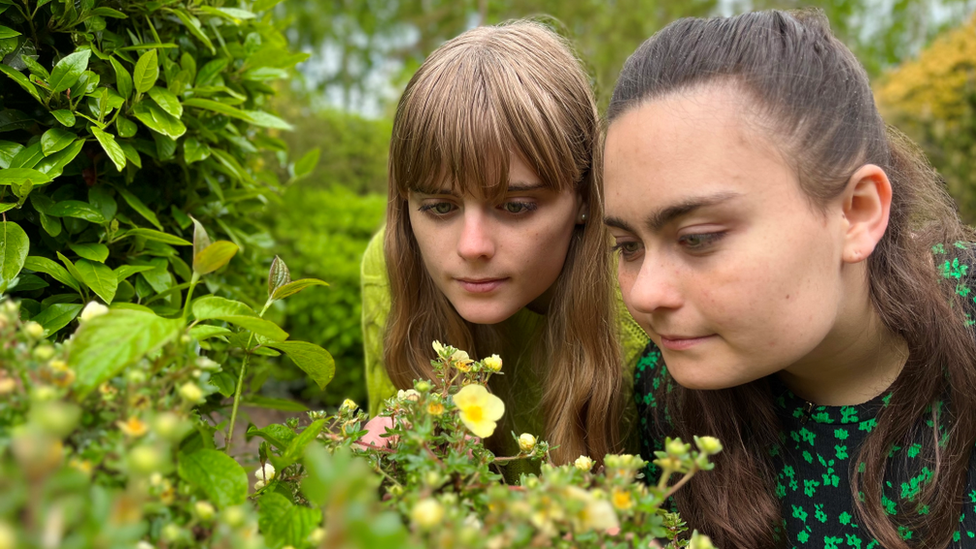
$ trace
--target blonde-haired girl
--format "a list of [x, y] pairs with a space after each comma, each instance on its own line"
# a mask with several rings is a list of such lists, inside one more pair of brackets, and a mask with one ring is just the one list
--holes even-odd
[[524, 21], [474, 29], [450, 40], [430, 55], [410, 81], [397, 107], [390, 150], [387, 228], [371, 242], [363, 261], [363, 322], [371, 413], [397, 389], [411, 388], [413, 379], [430, 378], [431, 341], [440, 340], [479, 356], [497, 353], [505, 359], [504, 375], [492, 377], [491, 389], [508, 403], [505, 421], [488, 445], [504, 452], [515, 447], [509, 431], [543, 434], [554, 447], [555, 460], [567, 463], [584, 453], [598, 460], [621, 445], [626, 362], [632, 364], [647, 339], [615, 298], [607, 232], [600, 221], [602, 206], [594, 157], [599, 131], [595, 105], [586, 74], [566, 42], [542, 24]]

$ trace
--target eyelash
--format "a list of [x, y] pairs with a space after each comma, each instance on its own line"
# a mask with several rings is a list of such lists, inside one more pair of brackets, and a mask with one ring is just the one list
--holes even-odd
[[[512, 216], [521, 216], [526, 215], [531, 212], [537, 210], [538, 204], [534, 202], [513, 201], [509, 201], [501, 204], [499, 208], [505, 213]], [[442, 218], [452, 213], [455, 208], [454, 205], [448, 202], [438, 202], [420, 205], [418, 212], [425, 213], [435, 218]], [[436, 212], [436, 208], [443, 205], [451, 206], [451, 209], [443, 213]], [[519, 211], [516, 212], [508, 211], [507, 206], [515, 204], [519, 206]]]
[[[713, 233], [705, 233], [684, 235], [678, 238], [678, 243], [691, 252], [705, 251], [705, 249], [714, 244], [727, 234], [724, 232], [715, 232]], [[623, 259], [628, 260], [632, 260], [639, 252], [640, 242], [626, 241], [612, 245], [611, 251], [615, 253], [619, 252]], [[627, 250], [632, 244], [637, 249]], [[695, 244], [690, 243], [697, 239], [699, 242]]]
[[628, 241], [615, 244], [610, 250], [614, 253], [619, 252], [622, 257], [626, 260], [632, 259], [639, 251], [638, 249], [628, 251], [626, 248], [627, 246], [632, 245], [639, 246], [639, 243], [637, 242]]

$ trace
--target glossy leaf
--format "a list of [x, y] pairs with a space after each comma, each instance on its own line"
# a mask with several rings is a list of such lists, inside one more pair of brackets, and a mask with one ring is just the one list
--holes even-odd
[[160, 107], [167, 113], [174, 117], [178, 118], [182, 116], [183, 108], [179, 101], [178, 97], [168, 89], [157, 86], [153, 86], [147, 93], [156, 103]]
[[207, 144], [193, 137], [189, 137], [184, 142], [184, 159], [187, 164], [203, 160], [210, 156], [211, 153], [210, 148]]
[[81, 259], [75, 263], [75, 267], [80, 275], [82, 281], [93, 291], [107, 303], [111, 303], [114, 298], [118, 285], [118, 281], [114, 272], [106, 265], [85, 259]]
[[163, 230], [162, 226], [153, 212], [147, 208], [143, 202], [137, 197], [125, 189], [117, 188], [118, 192], [129, 205], [158, 229]]
[[272, 297], [277, 289], [291, 281], [289, 270], [285, 262], [276, 255], [273, 260], [269, 270], [268, 281], [268, 297]]
[[35, 167], [36, 170], [52, 178], [60, 176], [63, 170], [81, 151], [85, 142], [83, 139], [77, 139], [64, 149], [44, 158]]
[[306, 372], [313, 381], [322, 389], [333, 379], [335, 371], [335, 362], [330, 353], [321, 347], [308, 342], [294, 341], [267, 342], [265, 345], [285, 353], [299, 368]]
[[222, 318], [228, 316], [257, 316], [255, 312], [245, 303], [211, 295], [196, 299], [192, 304], [191, 309], [194, 316], [197, 320], [205, 320]]
[[174, 235], [146, 228], [136, 228], [126, 232], [124, 236], [139, 236], [151, 240], [164, 243], [183, 246], [191, 246], [192, 243]]
[[5, 64], [0, 63], [0, 72], [4, 73], [37, 100], [43, 103], [35, 85], [29, 81], [30, 80], [19, 71]]
[[42, 227], [50, 236], [55, 237], [59, 235], [62, 230], [62, 226], [60, 218], [48, 215], [42, 212], [38, 212]]
[[101, 212], [92, 207], [89, 203], [75, 200], [66, 200], [55, 203], [44, 209], [44, 213], [57, 217], [70, 217], [80, 219], [99, 224], [106, 222], [106, 219], [102, 216]]
[[52, 115], [57, 119], [57, 121], [66, 127], [73, 127], [76, 121], [75, 115], [69, 110], [65, 109], [60, 109], [58, 110], [52, 111]]
[[31, 319], [41, 324], [44, 328], [44, 336], [46, 337], [56, 332], [67, 325], [78, 316], [83, 309], [83, 305], [71, 303], [59, 303], [50, 305]]
[[127, 264], [116, 268], [114, 272], [117, 279], [120, 283], [132, 275], [138, 273], [154, 269], [156, 267], [149, 265], [131, 265]]
[[73, 53], [61, 59], [55, 66], [51, 73], [51, 77], [49, 83], [53, 92], [62, 92], [75, 85], [81, 75], [87, 68], [91, 50], [85, 49]]
[[49, 275], [56, 280], [72, 288], [76, 291], [80, 291], [79, 281], [74, 278], [66, 269], [52, 260], [45, 257], [35, 256], [28, 256], [24, 263], [24, 268], [37, 272], [41, 272]]
[[227, 58], [221, 57], [210, 61], [201, 68], [197, 74], [195, 82], [195, 86], [206, 86], [215, 76], [226, 68], [229, 62]]
[[211, 240], [204, 226], [195, 219], [191, 217], [194, 226], [193, 239], [193, 253], [194, 257], [211, 245]]
[[10, 28], [2, 25], [0, 25], [0, 39], [6, 39], [15, 37], [21, 35], [21, 33]]
[[123, 98], [127, 99], [131, 96], [133, 89], [133, 82], [132, 77], [122, 64], [112, 56], [109, 60], [113, 67], [116, 77], [116, 88], [118, 92]]
[[147, 354], [156, 350], [177, 337], [184, 326], [180, 319], [166, 319], [151, 313], [129, 309], [112, 309], [107, 314], [90, 319], [82, 324], [74, 336], [68, 361], [69, 366], [78, 374], [74, 388], [80, 399], [84, 398], [89, 392]]
[[208, 274], [226, 265], [237, 252], [239, 248], [234, 242], [225, 241], [217, 241], [208, 246], [195, 255], [193, 259], [193, 270], [200, 275]]
[[158, 55], [155, 49], [151, 49], [141, 55], [135, 66], [133, 73], [133, 83], [137, 93], [145, 93], [154, 86], [159, 76]]
[[0, 289], [4, 288], [19, 274], [25, 263], [29, 251], [30, 243], [26, 233], [20, 226], [11, 221], [0, 221]]
[[126, 163], [126, 158], [122, 149], [115, 140], [114, 136], [96, 127], [92, 127], [91, 131], [101, 145], [103, 149], [116, 167], [117, 171], [121, 172], [124, 168]]
[[286, 298], [312, 286], [330, 286], [327, 282], [317, 279], [308, 278], [292, 281], [276, 289], [273, 295], [273, 299], [278, 300]]
[[115, 122], [117, 131], [119, 136], [124, 138], [133, 137], [137, 133], [138, 129], [137, 125], [129, 119], [121, 115], [117, 117]]
[[77, 137], [74, 133], [55, 127], [46, 131], [42, 136], [40, 141], [44, 155], [50, 155], [63, 149], [70, 145]]
[[8, 168], [13, 158], [24, 149], [24, 146], [18, 143], [8, 141], [0, 140], [0, 168], [4, 169]]
[[174, 10], [175, 15], [179, 18], [191, 33], [195, 37], [210, 50], [211, 55], [215, 55], [216, 51], [211, 41], [202, 30], [199, 20], [196, 17], [181, 9]]
[[0, 171], [0, 185], [18, 185], [28, 180], [35, 185], [40, 185], [50, 182], [51, 178], [47, 175], [37, 170], [25, 168], [10, 168]]
[[166, 112], [157, 105], [148, 101], [141, 101], [133, 110], [133, 115], [150, 129], [159, 133], [175, 139], [181, 137], [186, 131], [185, 125], [177, 118]]
[[69, 243], [69, 247], [73, 251], [80, 257], [101, 263], [104, 263], [109, 254], [109, 250], [106, 245], [98, 243], [93, 243], [79, 244]]

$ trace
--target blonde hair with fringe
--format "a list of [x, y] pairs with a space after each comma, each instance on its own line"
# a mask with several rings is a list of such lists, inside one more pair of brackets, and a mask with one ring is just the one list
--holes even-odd
[[492, 353], [504, 335], [494, 326], [472, 324], [461, 318], [427, 273], [408, 216], [409, 191], [430, 191], [449, 184], [453, 190], [498, 199], [507, 192], [510, 155], [518, 154], [550, 189], [576, 191], [588, 205], [592, 222], [576, 226], [563, 269], [556, 281], [545, 324], [528, 355], [533, 365], [548, 364], [546, 370], [537, 372], [542, 381], [542, 407], [545, 418], [544, 437], [554, 446], [553, 459], [562, 464], [584, 454], [599, 460], [620, 446], [622, 363], [614, 316], [613, 275], [606, 228], [599, 221], [603, 210], [598, 164], [599, 129], [595, 103], [585, 72], [566, 41], [540, 23], [521, 21], [496, 26], [475, 28], [445, 43], [430, 55], [410, 81], [397, 106], [390, 151], [387, 225], [384, 246], [392, 299], [386, 330], [383, 359], [396, 388], [409, 388], [415, 378], [430, 378], [430, 342], [439, 340], [482, 356]]

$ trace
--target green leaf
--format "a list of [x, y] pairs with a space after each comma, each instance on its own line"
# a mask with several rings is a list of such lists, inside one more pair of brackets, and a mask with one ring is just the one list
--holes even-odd
[[49, 275], [56, 280], [70, 287], [76, 291], [80, 291], [79, 281], [74, 278], [66, 269], [52, 260], [41, 256], [28, 256], [24, 264], [24, 268], [37, 272], [41, 272]]
[[191, 454], [179, 454], [178, 472], [181, 478], [203, 492], [212, 503], [219, 509], [245, 503], [248, 493], [248, 481], [247, 474], [240, 464], [233, 458], [220, 451], [207, 449], [201, 449]]
[[115, 9], [103, 6], [94, 9], [89, 12], [89, 15], [94, 16], [106, 17], [113, 18], [121, 19], [125, 19], [129, 16]]
[[106, 245], [98, 243], [91, 243], [79, 244], [69, 243], [68, 247], [80, 257], [101, 263], [104, 263], [109, 254], [109, 250]]
[[38, 212], [43, 229], [51, 236], [55, 237], [62, 232], [62, 226], [60, 218], [50, 216], [42, 212]]
[[125, 189], [117, 188], [119, 193], [131, 207], [161, 231], [164, 229], [153, 212], [147, 208], [143, 202], [137, 197]]
[[276, 290], [290, 281], [290, 273], [286, 264], [276, 255], [273, 260], [269, 270], [268, 283], [268, 294], [269, 298], [273, 296]]
[[210, 156], [211, 153], [210, 148], [206, 143], [199, 140], [194, 137], [188, 137], [184, 142], [184, 159], [187, 164], [203, 160]]
[[219, 319], [236, 325], [252, 332], [266, 337], [273, 341], [282, 341], [288, 339], [288, 333], [283, 330], [273, 322], [257, 317], [247, 316], [226, 316]]
[[36, 170], [47, 175], [52, 179], [60, 176], [63, 170], [71, 161], [75, 159], [82, 149], [85, 143], [85, 139], [78, 139], [63, 150], [57, 152], [41, 160], [35, 167]]
[[224, 327], [203, 324], [199, 324], [189, 329], [189, 335], [193, 338], [199, 341], [214, 337], [230, 335], [234, 333], [234, 332]]
[[82, 324], [74, 336], [68, 362], [77, 375], [75, 389], [80, 401], [92, 390], [119, 373], [127, 366], [158, 349], [178, 336], [184, 326], [181, 319], [167, 319], [142, 311], [127, 309], [112, 309], [107, 314], [90, 319]]
[[192, 304], [191, 309], [194, 316], [197, 320], [219, 319], [229, 316], [257, 316], [255, 312], [245, 303], [211, 295], [202, 297], [195, 300]]
[[156, 49], [151, 49], [141, 55], [135, 66], [133, 74], [133, 81], [137, 93], [144, 93], [154, 86], [159, 76], [158, 55]]
[[[56, 217], [70, 217], [80, 219], [99, 224], [107, 222], [100, 212], [92, 207], [89, 203], [75, 200], [67, 200], [55, 203], [49, 207], [44, 208], [44, 213]], [[34, 200], [35, 208], [38, 202]]]
[[192, 246], [192, 243], [174, 235], [146, 228], [138, 228], [127, 231], [122, 237], [135, 236], [139, 236], [153, 241], [162, 242], [169, 244], [187, 246]]
[[211, 15], [221, 17], [232, 21], [236, 23], [242, 20], [251, 19], [256, 17], [255, 14], [246, 10], [234, 8], [215, 8], [208, 6], [199, 6], [201, 10]]
[[273, 295], [273, 300], [278, 300], [286, 298], [312, 286], [330, 286], [327, 282], [317, 279], [308, 278], [292, 281], [276, 289]]
[[76, 121], [74, 114], [70, 110], [64, 109], [60, 109], [58, 110], [52, 111], [52, 115], [57, 119], [57, 121], [66, 127], [73, 127]]
[[321, 520], [321, 511], [313, 508], [292, 504], [285, 496], [273, 492], [262, 496], [260, 500], [259, 529], [264, 535], [270, 547], [301, 546], [303, 542], [318, 525]]
[[133, 137], [137, 132], [138, 128], [136, 124], [126, 117], [119, 115], [116, 119], [115, 123], [119, 136], [125, 138]]
[[113, 135], [103, 131], [95, 127], [91, 127], [91, 131], [114, 164], [119, 173], [124, 169], [126, 162], [126, 158], [122, 149], [116, 141]]
[[195, 87], [206, 86], [215, 76], [226, 68], [229, 62], [227, 58], [222, 57], [220, 58], [214, 59], [205, 64], [203, 68], [199, 71], [195, 80]]
[[45, 155], [49, 155], [62, 150], [69, 146], [77, 137], [74, 133], [55, 127], [46, 131], [41, 138], [41, 143], [42, 149]]
[[46, 82], [50, 77], [50, 73], [41, 65], [36, 61], [35, 56], [25, 54], [21, 54], [21, 58], [32, 74]]
[[193, 253], [194, 257], [211, 245], [211, 240], [204, 226], [194, 218], [190, 217], [194, 225], [193, 240]]
[[183, 103], [184, 107], [194, 107], [212, 111], [245, 121], [250, 123], [254, 123], [253, 119], [247, 112], [217, 101], [193, 97], [186, 99]]
[[244, 111], [250, 118], [251, 123], [258, 126], [285, 130], [290, 131], [294, 129], [292, 125], [278, 117], [269, 113], [263, 111], [247, 110]]
[[256, 436], [263, 438], [276, 448], [280, 450], [286, 450], [291, 441], [297, 436], [294, 431], [286, 426], [279, 424], [270, 424], [260, 430], [252, 424], [248, 429], [246, 435], [248, 440]]
[[203, 32], [199, 20], [182, 9], [177, 9], [172, 12], [179, 18], [192, 34], [210, 50], [211, 55], [215, 55], [216, 51], [210, 39]]
[[131, 265], [127, 264], [119, 267], [114, 271], [117, 281], [121, 282], [130, 276], [137, 273], [151, 270], [155, 268], [153, 265]]
[[0, 292], [19, 274], [25, 263], [30, 245], [26, 232], [18, 225], [10, 221], [1, 221], [0, 226]]
[[290, 442], [288, 447], [282, 455], [283, 460], [289, 464], [297, 462], [303, 455], [308, 444], [314, 441], [325, 425], [325, 419], [318, 419], [307, 427]]
[[21, 272], [15, 279], [15, 283], [8, 287], [8, 292], [24, 292], [49, 287], [50, 285], [41, 278], [35, 275]]
[[321, 151], [317, 146], [303, 155], [294, 165], [293, 171], [295, 180], [308, 176], [313, 172], [319, 160]]
[[308, 374], [321, 390], [333, 379], [335, 371], [335, 365], [333, 357], [323, 348], [308, 342], [294, 341], [281, 341], [277, 342], [268, 342], [264, 344], [288, 355], [297, 366]]
[[21, 33], [10, 28], [2, 25], [0, 25], [0, 39], [6, 39], [15, 37], [21, 35]]
[[83, 282], [108, 304], [112, 302], [118, 287], [118, 281], [114, 272], [108, 266], [85, 259], [82, 259], [75, 263], [75, 267], [80, 275]]
[[25, 168], [10, 168], [0, 171], [0, 185], [19, 185], [29, 180], [33, 185], [39, 185], [47, 183], [53, 180], [47, 175], [37, 170]]
[[10, 210], [18, 206], [18, 204], [16, 203], [4, 203], [0, 202], [0, 213], [2, 213]]
[[125, 155], [126, 159], [138, 168], [142, 169], [141, 158], [137, 150], [129, 143], [125, 142], [121, 142], [119, 145]]
[[11, 161], [8, 169], [21, 168], [33, 169], [45, 156], [39, 141], [21, 150]]
[[177, 118], [168, 113], [155, 104], [147, 101], [141, 101], [133, 110], [133, 115], [150, 129], [174, 139], [181, 137], [186, 131], [185, 125]]
[[87, 49], [77, 51], [63, 58], [57, 63], [52, 71], [49, 83], [53, 92], [62, 92], [73, 86], [78, 80], [81, 75], [87, 68], [91, 50]]
[[2, 72], [13, 80], [38, 101], [42, 103], [43, 102], [34, 84], [29, 81], [29, 79], [20, 72], [5, 64], [0, 63], [0, 72]]
[[283, 0], [257, 0], [252, 7], [254, 12], [262, 12], [272, 8]]
[[258, 395], [250, 395], [242, 400], [242, 403], [251, 406], [282, 411], [299, 412], [307, 411], [309, 408], [297, 401], [286, 399], [265, 397]]
[[113, 196], [108, 191], [106, 185], [98, 185], [89, 189], [88, 193], [89, 203], [102, 214], [106, 220], [110, 220], [115, 217], [117, 210], [117, 203]]
[[217, 241], [205, 248], [193, 257], [193, 270], [200, 275], [204, 275], [212, 272], [226, 265], [237, 252], [239, 248], [236, 244], [228, 241]]
[[58, 303], [50, 305], [31, 319], [41, 324], [44, 328], [44, 338], [56, 332], [71, 322], [83, 310], [83, 305], [70, 303]]
[[10, 163], [24, 148], [21, 144], [9, 141], [0, 140], [0, 169], [5, 169], [9, 167]]
[[60, 252], [56, 252], [56, 255], [73, 278], [83, 284], [83, 278], [81, 274], [77, 269], [73, 262], [72, 262]]
[[148, 95], [166, 112], [172, 116], [178, 118], [182, 116], [183, 108], [176, 94], [165, 88], [155, 86], [148, 91]]

